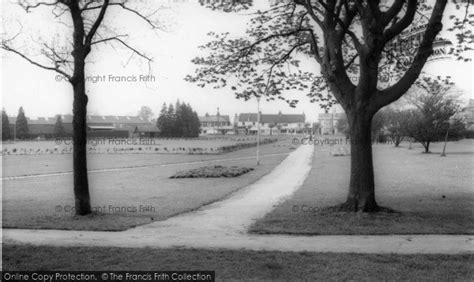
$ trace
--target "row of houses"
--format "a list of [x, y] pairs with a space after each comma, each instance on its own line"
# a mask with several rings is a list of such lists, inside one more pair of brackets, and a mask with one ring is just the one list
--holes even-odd
[[[260, 134], [267, 135], [290, 134], [305, 134], [314, 133], [322, 135], [333, 134], [338, 134], [337, 129], [337, 122], [346, 116], [342, 113], [328, 113], [319, 115], [319, 121], [320, 125], [318, 131], [314, 132], [312, 123], [307, 123], [305, 114], [284, 114], [280, 112], [276, 114], [266, 114], [260, 113]], [[91, 115], [87, 117], [87, 124], [88, 136], [93, 137], [118, 137], [123, 138], [140, 137], [153, 138], [159, 136], [159, 130], [156, 126], [156, 120], [149, 120], [136, 116]], [[235, 114], [234, 118], [232, 123], [229, 115], [220, 115], [218, 112], [215, 116], [207, 114], [199, 117], [202, 135], [227, 134], [257, 134], [259, 128], [258, 123], [259, 118], [257, 113], [245, 113]], [[28, 123], [29, 135], [32, 138], [43, 138], [48, 139], [54, 137], [54, 128], [58, 117], [40, 117], [36, 119], [27, 118]], [[66, 136], [72, 136], [72, 115], [61, 115], [62, 122]], [[15, 131], [16, 117], [9, 117], [9, 121], [12, 134], [15, 135]]]
[[[228, 115], [211, 115], [207, 114], [204, 116], [199, 118], [201, 122], [201, 134], [257, 134], [259, 128], [258, 123], [259, 118], [257, 113], [242, 113], [238, 115], [236, 113], [232, 124]], [[260, 134], [268, 135], [279, 134], [298, 134], [309, 132], [311, 127], [311, 124], [305, 122], [305, 114], [283, 114], [280, 112], [277, 114], [264, 114], [260, 113]]]

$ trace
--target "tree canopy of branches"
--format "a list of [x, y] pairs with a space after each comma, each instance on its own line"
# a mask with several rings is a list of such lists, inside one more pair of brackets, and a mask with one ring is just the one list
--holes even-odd
[[232, 0], [228, 1], [216, 0], [198, 0], [201, 5], [214, 10], [221, 10], [227, 12], [235, 12], [249, 9], [253, 4], [253, 0]]
[[395, 147], [399, 147], [400, 143], [404, 140], [410, 116], [410, 112], [408, 110], [394, 109], [390, 108], [385, 111], [386, 117], [386, 131], [388, 136]]
[[[263, 11], [257, 11], [250, 21], [245, 37], [235, 37], [228, 33], [218, 34], [210, 32], [211, 41], [201, 47], [207, 54], [192, 61], [198, 66], [195, 74], [187, 76], [187, 80], [200, 86], [229, 87], [235, 91], [237, 98], [249, 99], [254, 96], [266, 96], [267, 100], [283, 99], [294, 107], [298, 101], [287, 97], [287, 92], [298, 90], [305, 93], [312, 102], [318, 102], [327, 111], [333, 104], [339, 103], [347, 114], [351, 141], [351, 166], [349, 190], [346, 201], [342, 206], [345, 210], [371, 212], [380, 210], [375, 198], [375, 191], [371, 141], [371, 125], [374, 115], [383, 107], [397, 100], [414, 84], [433, 50], [433, 42], [442, 28], [442, 20], [448, 0], [439, 0], [421, 3], [415, 0], [373, 1], [351, 0], [283, 0]], [[426, 20], [426, 26], [420, 37], [415, 38], [404, 35], [403, 31], [416, 26], [422, 18]], [[472, 35], [457, 36], [459, 45], [472, 44]], [[460, 19], [462, 26], [473, 23], [470, 18]], [[315, 66], [306, 64], [308, 58], [320, 66], [319, 72]], [[392, 76], [388, 82], [381, 77]], [[467, 12], [470, 4], [464, 4]]]
[[200, 128], [200, 122], [197, 114], [192, 108], [189, 104], [181, 103], [178, 101], [174, 107], [173, 104], [168, 105], [163, 104], [160, 114], [157, 120], [157, 126], [160, 130], [160, 136], [163, 137], [186, 138], [194, 138], [199, 136]]
[[140, 20], [151, 29], [158, 29], [162, 27], [153, 17], [157, 11], [144, 12], [139, 8], [147, 5], [144, 1], [110, 0], [51, 0], [47, 1], [33, 0], [18, 0], [19, 5], [28, 13], [38, 9], [50, 9], [52, 17], [58, 20], [58, 24], [65, 25], [68, 33], [60, 35], [62, 43], [52, 44], [47, 41], [39, 43], [39, 51], [42, 55], [42, 59], [37, 59], [29, 54], [15, 43], [23, 30], [12, 36], [2, 35], [1, 48], [17, 55], [32, 64], [43, 69], [53, 71], [64, 77], [72, 86], [74, 95], [73, 100], [73, 159], [75, 210], [77, 215], [85, 215], [91, 213], [86, 154], [87, 137], [86, 132], [86, 118], [88, 98], [86, 94], [85, 69], [86, 59], [94, 48], [100, 45], [106, 44], [123, 47], [133, 55], [150, 63], [152, 59], [134, 47], [127, 39], [129, 34], [116, 32], [106, 19], [110, 18], [109, 14], [111, 9], [116, 9], [134, 16]]
[[428, 153], [431, 142], [443, 140], [447, 131], [450, 130], [452, 138], [458, 138], [464, 130], [464, 125], [461, 119], [455, 115], [462, 111], [460, 106], [457, 102], [456, 96], [450, 94], [450, 89], [453, 84], [448, 81], [440, 79], [432, 79], [428, 77], [422, 77], [417, 83], [411, 91], [418, 92], [410, 98], [410, 102], [415, 106], [414, 110], [404, 113], [407, 117], [405, 129], [406, 135], [423, 145], [426, 153]]

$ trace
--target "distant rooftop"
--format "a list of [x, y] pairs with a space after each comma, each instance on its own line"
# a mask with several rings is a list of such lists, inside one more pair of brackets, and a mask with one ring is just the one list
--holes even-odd
[[[261, 123], [304, 123], [305, 121], [305, 115], [303, 114], [284, 114], [281, 113], [277, 114], [262, 114], [260, 115], [260, 119]], [[258, 117], [257, 113], [241, 113], [238, 118], [239, 123], [240, 122], [257, 122], [258, 118]]]
[[214, 115], [206, 115], [204, 116], [200, 116], [199, 118], [200, 122], [229, 122], [230, 120], [229, 116], [227, 115], [218, 115], [220, 116]]
[[[143, 118], [136, 116], [123, 116], [101, 115], [87, 115], [87, 122], [90, 124], [105, 124], [103, 123], [112, 124], [150, 124], [151, 122]], [[27, 118], [28, 124], [39, 124], [43, 125], [48, 124], [55, 124], [58, 117], [38, 117], [37, 119], [33, 119]], [[61, 115], [63, 123], [72, 123], [72, 115]], [[16, 117], [9, 117], [10, 124], [16, 123]]]

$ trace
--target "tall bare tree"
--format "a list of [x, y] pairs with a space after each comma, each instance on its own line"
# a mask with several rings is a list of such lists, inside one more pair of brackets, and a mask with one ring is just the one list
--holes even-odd
[[[85, 215], [91, 213], [86, 154], [87, 133], [86, 120], [88, 97], [86, 93], [86, 77], [85, 73], [86, 59], [93, 49], [100, 44], [113, 44], [128, 49], [131, 53], [150, 63], [152, 59], [132, 46], [127, 40], [128, 34], [117, 33], [104, 21], [112, 9], [120, 9], [140, 19], [152, 29], [161, 29], [162, 27], [154, 17], [158, 9], [146, 13], [138, 6], [145, 7], [147, 1], [107, 0], [53, 0], [49, 1], [19, 0], [18, 4], [28, 13], [41, 8], [47, 8], [51, 10], [53, 17], [58, 18], [62, 24], [68, 26], [68, 34], [61, 34], [62, 39], [72, 35], [72, 42], [64, 43], [63, 45], [51, 44], [45, 41], [40, 44], [40, 52], [43, 56], [42, 60], [38, 60], [19, 47], [15, 47], [15, 41], [22, 31], [13, 36], [2, 35], [2, 42], [1, 47], [6, 51], [14, 53], [30, 63], [40, 68], [56, 72], [67, 80], [72, 86], [74, 95], [73, 100], [73, 159], [75, 210], [77, 215]], [[67, 25], [72, 22], [72, 26]]]
[[[348, 120], [351, 142], [351, 166], [349, 192], [346, 201], [341, 207], [350, 211], [374, 212], [380, 210], [375, 197], [375, 191], [371, 141], [371, 125], [374, 115], [383, 107], [399, 99], [415, 82], [433, 51], [433, 42], [442, 28], [442, 19], [448, 0], [425, 1], [407, 0], [381, 1], [377, 0], [283, 0], [263, 11], [257, 11], [251, 19], [245, 37], [236, 37], [228, 33], [218, 34], [210, 31], [211, 40], [203, 46], [210, 55], [196, 58], [192, 61], [198, 65], [195, 75], [190, 75], [186, 79], [203, 87], [211, 83], [215, 88], [229, 86], [235, 91], [237, 98], [249, 99], [253, 96], [266, 95], [268, 100], [281, 99], [293, 106], [299, 101], [286, 97], [286, 92], [293, 90], [305, 91], [312, 101], [319, 101], [325, 110], [337, 102], [345, 110]], [[472, 33], [469, 28], [462, 29], [466, 22], [471, 26], [469, 1], [462, 4], [466, 9], [466, 17], [453, 16], [454, 23], [452, 28], [457, 34], [458, 44], [451, 51], [457, 55], [461, 54], [466, 42], [472, 43]], [[300, 61], [304, 57], [313, 59], [320, 67], [320, 73], [310, 63]], [[409, 36], [415, 32], [420, 36]], [[255, 91], [264, 88], [263, 92]]]

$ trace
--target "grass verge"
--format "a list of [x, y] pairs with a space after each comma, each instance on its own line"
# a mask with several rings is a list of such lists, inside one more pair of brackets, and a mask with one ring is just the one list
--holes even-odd
[[258, 251], [209, 250], [195, 249], [136, 249], [114, 248], [69, 247], [33, 246], [23, 245], [3, 245], [3, 269], [23, 271], [48, 270], [54, 271], [63, 270], [102, 271], [106, 270], [113, 271], [137, 270], [144, 271], [174, 271], [207, 270], [215, 271], [217, 280], [225, 281], [232, 280], [284, 280], [288, 281], [303, 280], [307, 281], [322, 280], [332, 280], [337, 281], [346, 280], [395, 281], [402, 280], [425, 281], [436, 281], [471, 280], [474, 276], [474, 255], [398, 255], [394, 254], [384, 255], [372, 254], [330, 253]]

